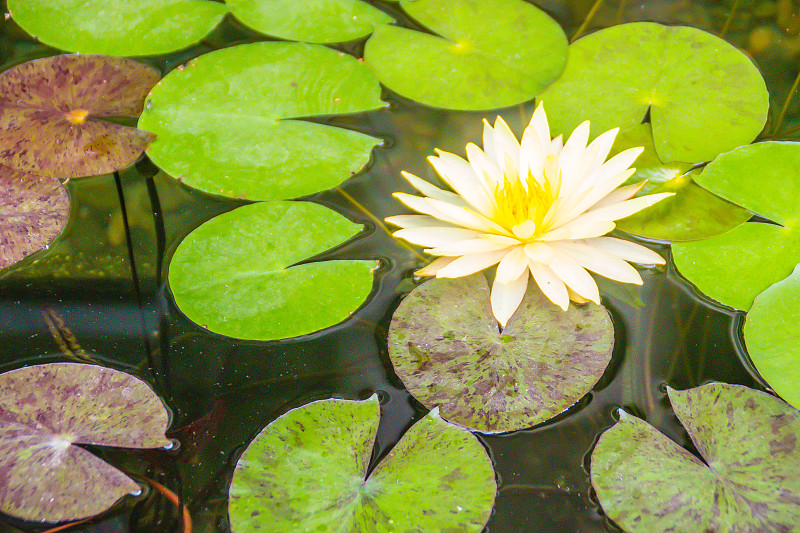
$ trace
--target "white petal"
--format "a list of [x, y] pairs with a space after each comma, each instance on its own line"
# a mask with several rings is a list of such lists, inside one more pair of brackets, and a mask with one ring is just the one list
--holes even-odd
[[490, 232], [495, 232], [503, 234], [507, 233], [505, 230], [485, 217], [475, 213], [464, 207], [454, 205], [441, 201], [433, 199], [419, 197], [402, 193], [395, 193], [392, 195], [410, 208], [420, 213], [429, 215], [443, 221], [456, 225], [473, 229]]
[[536, 223], [532, 220], [527, 220], [512, 227], [512, 232], [517, 239], [526, 240], [530, 238], [535, 234], [536, 230]]
[[478, 178], [482, 180], [488, 190], [493, 191], [495, 187], [503, 182], [503, 175], [500, 167], [491, 160], [482, 150], [472, 143], [466, 145], [466, 151], [469, 162]]
[[552, 245], [559, 251], [569, 256], [584, 268], [608, 278], [625, 283], [642, 284], [642, 279], [636, 270], [623, 260], [609, 253], [581, 242], [559, 242]]
[[647, 183], [647, 179], [643, 181], [635, 184], [620, 187], [614, 190], [593, 206], [593, 209], [595, 209], [622, 202], [631, 198]]
[[487, 157], [492, 161], [499, 166], [502, 159], [498, 157], [498, 154], [495, 150], [495, 134], [494, 130], [488, 121], [484, 117], [483, 124], [484, 125], [482, 138], [483, 150]]
[[539, 242], [535, 242], [525, 246], [524, 250], [527, 256], [531, 260], [545, 265], [549, 265], [553, 258], [554, 254], [553, 250], [549, 245]]
[[522, 246], [517, 246], [512, 249], [500, 262], [497, 268], [495, 279], [495, 283], [507, 284], [514, 280], [527, 271], [528, 263], [527, 257]]
[[572, 132], [559, 157], [560, 164], [565, 181], [565, 185], [571, 187], [574, 179], [578, 178], [576, 170], [581, 166], [583, 156], [585, 151], [589, 136], [590, 128], [588, 121], [584, 121]]
[[479, 238], [480, 233], [474, 230], [452, 227], [425, 227], [421, 228], [402, 229], [393, 233], [394, 237], [403, 239], [417, 245], [428, 247], [433, 247], [442, 246], [450, 243]]
[[547, 298], [566, 311], [569, 305], [569, 295], [564, 283], [553, 271], [550, 267], [534, 262], [530, 262], [529, 267], [535, 281]]
[[492, 193], [487, 189], [485, 180], [479, 179], [472, 167], [467, 161], [453, 154], [437, 150], [438, 157], [430, 156], [428, 160], [442, 179], [457, 193], [484, 215], [491, 216], [495, 208]]
[[453, 257], [441, 257], [436, 259], [429, 264], [423, 268], [416, 271], [414, 275], [421, 276], [436, 276], [439, 270], [448, 265], [457, 259]]
[[491, 234], [482, 234], [481, 237], [482, 238], [495, 242], [503, 244], [507, 246], [515, 246], [521, 244], [520, 240], [513, 237], [509, 237], [501, 235]]
[[598, 136], [587, 148], [589, 150], [593, 150], [595, 159], [590, 167], [590, 171], [593, 171], [600, 167], [605, 160], [612, 147], [620, 128], [615, 128]]
[[[520, 145], [510, 128], [499, 115], [496, 119], [494, 129], [494, 151], [496, 158], [495, 160], [501, 168], [505, 163], [507, 156], [513, 162], [515, 171], [519, 172], [520, 166]], [[484, 144], [484, 149], [486, 148], [486, 144]]]
[[508, 246], [485, 239], [476, 238], [473, 239], [447, 243], [432, 249], [425, 250], [426, 253], [437, 256], [455, 256], [481, 254], [491, 252], [498, 250], [508, 250]]
[[602, 220], [585, 220], [586, 214], [570, 222], [555, 229], [551, 230], [539, 238], [542, 241], [553, 242], [563, 240], [570, 240], [585, 239], [604, 235], [615, 228], [614, 222]]
[[459, 257], [437, 272], [437, 277], [442, 278], [456, 278], [470, 275], [483, 270], [499, 262], [506, 254], [506, 250], [497, 251], [481, 254]]
[[600, 183], [589, 189], [582, 190], [580, 189], [576, 190], [573, 197], [566, 201], [563, 210], [556, 215], [554, 225], [559, 225], [574, 219], [595, 205], [625, 182], [636, 171], [633, 169], [629, 169], [601, 183]]
[[598, 288], [594, 280], [585, 269], [567, 255], [559, 252], [556, 252], [549, 266], [556, 274], [568, 287], [582, 298], [600, 304], [600, 297]]
[[590, 210], [574, 220], [578, 221], [585, 217], [588, 220], [618, 220], [627, 217], [652, 205], [666, 198], [673, 196], [675, 193], [657, 193], [643, 196], [624, 201], [619, 203]]
[[404, 171], [400, 173], [412, 186], [425, 196], [444, 201], [457, 205], [466, 206], [468, 205], [462, 197], [452, 192], [444, 190], [410, 173]]
[[593, 187], [597, 184], [602, 183], [627, 170], [635, 160], [644, 150], [642, 147], [635, 147], [626, 150], [616, 155], [607, 161], [584, 180], [583, 184], [585, 188]]
[[527, 289], [529, 275], [526, 268], [518, 277], [507, 283], [500, 283], [496, 278], [493, 284], [490, 299], [493, 313], [499, 324], [504, 328], [508, 321], [518, 308], [524, 296]]
[[436, 227], [456, 227], [456, 226], [427, 215], [395, 215], [383, 219], [388, 223], [403, 228]]
[[586, 240], [586, 244], [595, 248], [598, 248], [614, 255], [624, 260], [642, 264], [649, 264], [656, 265], [665, 264], [664, 258], [657, 253], [645, 247], [625, 240], [609, 237], [598, 237], [598, 238]]

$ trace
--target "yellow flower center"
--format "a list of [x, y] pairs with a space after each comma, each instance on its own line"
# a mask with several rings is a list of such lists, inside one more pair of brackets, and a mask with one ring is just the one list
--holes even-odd
[[545, 172], [541, 181], [529, 176], [527, 180], [527, 189], [523, 182], [514, 172], [510, 173], [507, 170], [504, 174], [504, 184], [495, 186], [494, 199], [497, 206], [497, 210], [494, 221], [524, 242], [533, 242], [547, 232], [550, 228], [548, 214], [558, 195], [559, 179], [554, 183], [549, 180]]

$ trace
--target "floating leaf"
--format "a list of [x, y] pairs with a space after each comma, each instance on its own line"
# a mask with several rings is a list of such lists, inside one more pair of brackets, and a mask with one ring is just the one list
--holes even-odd
[[711, 160], [719, 154], [750, 142], [757, 136], [766, 121], [769, 99], [764, 80], [749, 58], [722, 39], [695, 28], [640, 22], [615, 26], [601, 30], [580, 39], [570, 45], [568, 60], [563, 75], [541, 95], [547, 109], [552, 132], [568, 133], [585, 120], [590, 120], [594, 132], [603, 132], [615, 127], [628, 128], [642, 122], [649, 109], [656, 149], [662, 161], [698, 162]]
[[177, 305], [189, 319], [216, 333], [242, 339], [269, 340], [293, 337], [318, 331], [345, 320], [364, 300], [371, 290], [374, 261], [327, 261], [291, 266], [343, 242], [358, 232], [361, 226], [320, 205], [302, 202], [269, 202], [248, 205], [216, 217], [196, 229], [181, 242], [170, 263], [169, 283]]
[[0, 269], [6, 268], [32, 253], [48, 245], [65, 227], [69, 214], [70, 201], [67, 192], [56, 178], [31, 176], [0, 165]]
[[364, 57], [379, 79], [392, 90], [403, 96], [427, 105], [452, 109], [476, 110], [506, 107], [532, 99], [560, 74], [566, 61], [567, 41], [559, 25], [541, 10], [522, 0], [404, 0], [399, 4], [416, 21], [432, 31], [434, 35], [393, 26], [378, 26], [365, 46]]
[[513, 431], [543, 422], [562, 412], [588, 393], [601, 376], [610, 360], [614, 337], [611, 319], [603, 307], [591, 304], [578, 307], [573, 304], [566, 313], [551, 303], [537, 288], [529, 290], [519, 308], [501, 333], [490, 308], [488, 287], [482, 273], [465, 278], [430, 280], [410, 293], [394, 313], [389, 332], [389, 351], [395, 371], [411, 394], [427, 407], [440, 407], [443, 417], [460, 425], [488, 432]]
[[211, 193], [262, 200], [296, 198], [336, 186], [367, 164], [372, 148], [381, 141], [368, 135], [298, 119], [314, 116], [361, 112], [382, 107], [379, 85], [366, 66], [352, 57], [321, 46], [298, 43], [264, 42], [232, 47], [207, 54], [172, 72], [152, 91], [138, 126], [159, 135], [148, 151], [152, 160], [171, 175], [182, 178], [189, 186]]
[[630, 233], [647, 237], [673, 241], [700, 240], [728, 231], [747, 221], [751, 216], [750, 212], [708, 192], [692, 180], [700, 171], [690, 171], [692, 164], [677, 162], [663, 163], [656, 154], [650, 124], [640, 124], [619, 133], [609, 157], [632, 147], [643, 146], [645, 151], [635, 161], [636, 172], [627, 183], [637, 183], [647, 179], [647, 183], [637, 196], [672, 191], [675, 195], [659, 202], [655, 205], [617, 222], [617, 228]]
[[800, 451], [796, 446], [800, 430], [800, 413], [773, 396], [738, 385], [715, 383], [683, 391], [667, 390], [673, 407], [705, 463], [645, 422], [620, 410], [619, 423], [602, 435], [592, 454], [591, 463], [591, 480], [602, 506], [608, 516], [628, 532], [657, 533], [671, 531], [794, 531], [800, 520]]
[[27, 173], [65, 178], [104, 174], [126, 167], [138, 158], [153, 138], [151, 133], [94, 118], [99, 117], [136, 117], [141, 112], [145, 96], [160, 77], [156, 70], [129, 59], [100, 56], [60, 55], [23, 63], [0, 74], [0, 163]]
[[75, 520], [99, 514], [125, 495], [140, 490], [139, 485], [115, 468], [75, 444], [83, 444], [133, 448], [152, 448], [168, 446], [172, 443], [164, 436], [169, 416], [159, 397], [143, 382], [123, 372], [92, 365], [72, 363], [51, 363], [26, 367], [0, 375], [0, 473], [0, 512], [28, 521], [49, 522]]
[[680, 273], [708, 296], [728, 306], [743, 310], [749, 309], [755, 296], [774, 283], [788, 276], [800, 260], [800, 205], [795, 201], [800, 195], [800, 143], [776, 142], [765, 142], [742, 147], [722, 155], [708, 165], [696, 179], [701, 186], [726, 199], [782, 225], [751, 222], [738, 227], [731, 231], [707, 240], [688, 243], [676, 243], [673, 247], [673, 256]]
[[232, 14], [243, 23], [259, 32], [284, 39], [316, 43], [331, 43], [351, 41], [372, 33], [374, 26], [391, 23], [393, 19], [386, 13], [360, 0], [226, 0]]
[[238, 461], [231, 484], [229, 510], [232, 530], [237, 533], [265, 530], [276, 532], [313, 531], [347, 531], [353, 533], [388, 533], [392, 531], [450, 531], [462, 533], [482, 531], [492, 509], [496, 487], [491, 461], [482, 445], [469, 432], [446, 423], [433, 411], [413, 426], [367, 477], [369, 461], [378, 426], [379, 408], [377, 397], [362, 401], [326, 400], [314, 402], [288, 412], [267, 426], [251, 443]]
[[64, 50], [86, 54], [104, 54], [118, 56], [139, 56], [163, 54], [185, 48], [199, 41], [218, 25], [228, 10], [224, 4], [205, 0], [111, 0], [8, 0], [7, 5], [15, 21], [27, 32], [45, 44]]

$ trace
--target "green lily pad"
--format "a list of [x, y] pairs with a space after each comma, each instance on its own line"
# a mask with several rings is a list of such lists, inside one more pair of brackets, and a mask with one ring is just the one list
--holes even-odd
[[55, 522], [81, 519], [101, 513], [126, 494], [140, 492], [140, 486], [121, 472], [75, 444], [83, 444], [132, 448], [155, 448], [172, 445], [164, 434], [170, 417], [158, 396], [143, 382], [123, 372], [92, 365], [72, 363], [51, 363], [26, 367], [0, 375], [0, 473], [0, 512], [28, 521]]
[[427, 105], [451, 109], [476, 110], [506, 107], [530, 100], [538, 94], [560, 74], [566, 61], [567, 41], [559, 25], [544, 12], [523, 0], [402, 0], [399, 5], [416, 21], [435, 33], [430, 34], [393, 26], [378, 26], [365, 45], [364, 57], [380, 81], [392, 90], [403, 96]]
[[269, 202], [247, 205], [213, 218], [189, 234], [178, 247], [169, 265], [169, 284], [178, 307], [189, 319], [213, 332], [241, 339], [270, 340], [294, 337], [318, 331], [343, 321], [363, 303], [372, 288], [374, 261], [327, 261], [291, 266], [343, 242], [357, 233], [362, 227], [320, 205], [303, 202]]
[[153, 138], [152, 133], [102, 120], [97, 117], [136, 117], [141, 112], [146, 94], [158, 82], [160, 75], [155, 69], [129, 59], [101, 56], [62, 55], [29, 61], [0, 73], [0, 164], [31, 174], [67, 178], [104, 174], [123, 168], [135, 162]]
[[330, 531], [360, 533], [385, 533], [400, 531], [481, 532], [488, 519], [494, 502], [496, 487], [491, 461], [482, 445], [467, 431], [446, 423], [434, 411], [415, 424], [367, 477], [370, 456], [378, 428], [379, 408], [377, 396], [364, 401], [326, 400], [314, 402], [288, 412], [267, 426], [250, 444], [237, 463], [230, 489], [229, 511], [232, 531], [239, 533], [267, 530], [277, 533], [301, 531]]
[[381, 140], [361, 133], [302, 120], [307, 117], [361, 112], [382, 107], [379, 84], [366, 66], [350, 56], [322, 46], [299, 43], [264, 42], [232, 47], [201, 56], [167, 75], [151, 92], [138, 126], [159, 136], [148, 149], [149, 157], [165, 171], [195, 188], [215, 194], [263, 200], [296, 198], [336, 186], [362, 168], [368, 162], [372, 148]]
[[777, 394], [795, 407], [800, 406], [800, 340], [797, 335], [797, 325], [800, 321], [800, 266], [796, 266], [793, 273], [785, 279], [777, 282], [756, 297], [746, 319], [743, 330], [747, 350], [757, 370]]
[[7, 6], [15, 22], [27, 32], [45, 44], [63, 50], [85, 54], [102, 54], [118, 56], [139, 56], [163, 54], [185, 48], [201, 40], [218, 25], [229, 9], [223, 4], [206, 0], [87, 0], [7, 0]]
[[591, 458], [591, 480], [603, 508], [608, 516], [628, 532], [656, 533], [671, 531], [795, 531], [800, 519], [800, 450], [796, 446], [800, 433], [800, 413], [773, 396], [738, 385], [713, 383], [684, 391], [667, 390], [674, 410], [700, 454], [702, 461], [644, 421], [620, 411], [620, 421], [600, 437]]
[[645, 179], [649, 181], [636, 196], [673, 191], [673, 196], [617, 222], [617, 227], [624, 231], [645, 237], [673, 241], [701, 240], [728, 231], [747, 221], [751, 216], [750, 212], [709, 192], [696, 184], [693, 179], [700, 171], [691, 171], [692, 164], [677, 162], [663, 163], [655, 152], [650, 124], [639, 124], [622, 132], [618, 135], [609, 157], [632, 147], [643, 146], [644, 151], [635, 162], [636, 173], [628, 180], [628, 184], [638, 183]]
[[284, 39], [316, 43], [335, 43], [355, 40], [371, 33], [374, 26], [391, 23], [393, 19], [386, 13], [360, 0], [226, 0], [232, 14], [243, 23], [259, 32]]
[[742, 225], [727, 233], [702, 241], [674, 244], [673, 257], [680, 273], [706, 295], [735, 309], [748, 310], [754, 298], [772, 284], [788, 276], [800, 260], [800, 206], [796, 203], [800, 190], [800, 143], [776, 142], [766, 142], [742, 147], [722, 155], [708, 165], [696, 179], [701, 186], [726, 199], [782, 225], [751, 222]]
[[486, 432], [505, 432], [529, 427], [547, 420], [562, 412], [588, 393], [601, 377], [611, 358], [614, 339], [613, 323], [604, 307], [595, 304], [573, 305], [565, 312], [555, 306], [535, 287], [528, 291], [521, 305], [501, 333], [490, 308], [488, 287], [482, 273], [460, 279], [432, 279], [411, 292], [395, 311], [389, 330], [389, 352], [395, 371], [411, 394], [428, 408], [439, 407], [444, 418], [460, 425]]
[[750, 59], [737, 49], [720, 38], [695, 28], [640, 22], [615, 26], [601, 30], [580, 39], [570, 45], [567, 64], [561, 77], [540, 96], [546, 107], [551, 130], [557, 133], [568, 133], [585, 120], [590, 120], [595, 135], [618, 126], [624, 129], [641, 123], [649, 109], [656, 151], [662, 161], [702, 162], [711, 160], [719, 154], [751, 142], [765, 125], [769, 106], [769, 97], [763, 78]]
[[46, 247], [65, 228], [69, 215], [70, 199], [63, 185], [56, 178], [31, 176], [0, 165], [0, 269], [6, 268], [32, 253]]

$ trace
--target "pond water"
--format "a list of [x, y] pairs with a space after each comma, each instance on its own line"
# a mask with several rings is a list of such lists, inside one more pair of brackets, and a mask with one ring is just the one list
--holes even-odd
[[[0, 372], [38, 363], [74, 360], [85, 353], [107, 365], [134, 374], [151, 384], [172, 411], [171, 434], [182, 442], [176, 452], [151, 454], [97, 448], [92, 450], [113, 464], [167, 485], [189, 504], [196, 532], [227, 532], [227, 492], [235, 461], [249, 441], [266, 425], [289, 409], [323, 398], [364, 399], [377, 391], [381, 401], [381, 421], [373, 460], [385, 455], [406, 429], [427, 412], [394, 375], [387, 351], [386, 333], [393, 310], [412, 286], [411, 273], [419, 264], [414, 254], [396, 244], [372, 221], [400, 212], [390, 193], [405, 189], [400, 170], [428, 176], [426, 158], [436, 147], [462, 155], [466, 142], [480, 142], [481, 120], [501, 114], [518, 133], [534, 109], [529, 105], [492, 112], [445, 112], [424, 107], [387, 93], [390, 108], [330, 122], [386, 139], [366, 169], [336, 190], [311, 197], [366, 226], [362, 233], [325, 257], [382, 259], [371, 297], [347, 322], [307, 337], [277, 342], [239, 341], [213, 334], [187, 320], [175, 306], [165, 281], [169, 259], [181, 239], [206, 219], [242, 204], [191, 190], [163, 173], [156, 174], [149, 188], [146, 180], [157, 171], [147, 161], [120, 173], [124, 206], [121, 210], [114, 176], [71, 180], [72, 212], [67, 230], [47, 249], [0, 273]], [[617, 331], [612, 364], [590, 394], [559, 417], [534, 428], [503, 435], [479, 435], [494, 461], [499, 486], [495, 509], [485, 531], [496, 533], [619, 530], [604, 517], [590, 488], [587, 457], [600, 434], [615, 422], [614, 411], [623, 406], [691, 449], [691, 443], [669, 407], [665, 386], [684, 389], [714, 380], [764, 389], [749, 373], [743, 356], [734, 345], [742, 317], [701, 300], [668, 262], [667, 268], [641, 270], [645, 285], [636, 289], [600, 287]], [[787, 66], [800, 50], [796, 29], [778, 27], [782, 2], [742, 2], [741, 14], [728, 31], [728, 39], [743, 48], [759, 46], [756, 56], [778, 110], [795, 74]], [[625, 21], [643, 20], [688, 24], [719, 34], [730, 7], [717, 3], [629, 2], [623, 5], [613, 2], [601, 9], [590, 28], [613, 24], [619, 11]], [[140, 498], [128, 498], [92, 523], [71, 528], [77, 532], [163, 532], [180, 530], [176, 509], [159, 494], [151, 490]], [[198, 47], [150, 62], [165, 72], [195, 56], [237, 43], [266, 40], [229, 18]], [[56, 52], [33, 41], [8, 20], [0, 31], [0, 62], [6, 67]], [[589, 10], [590, 2], [547, 0], [535, 3], [550, 13], [571, 36]], [[42, 529], [0, 516], [0, 531], [37, 531]], [[649, 245], [669, 258], [669, 247], [652, 241]], [[371, 1], [389, 11], [402, 23], [406, 19], [390, 6]], [[359, 53], [364, 41], [340, 48]], [[761, 42], [769, 32], [775, 38], [762, 48]]]

